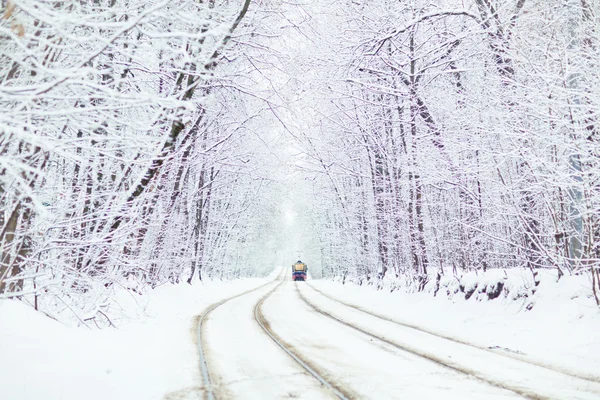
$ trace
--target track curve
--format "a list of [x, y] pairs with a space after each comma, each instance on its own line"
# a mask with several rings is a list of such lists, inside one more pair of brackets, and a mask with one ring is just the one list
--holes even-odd
[[205, 319], [216, 309], [227, 302], [233, 300], [242, 296], [261, 289], [281, 279], [284, 275], [285, 269], [282, 268], [282, 270], [278, 275], [275, 280], [266, 283], [257, 287], [227, 298], [211, 305], [198, 317], [197, 332], [197, 344], [200, 368], [207, 399], [212, 400], [216, 399], [213, 382], [210, 375], [203, 338], [202, 330]]
[[[582, 391], [575, 397], [560, 395], [551, 395], [552, 391], [544, 390], [534, 390], [531, 386], [512, 383], [507, 380], [499, 379], [488, 373], [484, 374], [480, 371], [456, 360], [452, 360], [452, 356], [445, 357], [432, 351], [423, 351], [416, 347], [399, 340], [379, 334], [373, 329], [365, 327], [349, 322], [350, 318], [344, 318], [324, 309], [308, 299], [297, 284], [296, 289], [300, 298], [315, 311], [336, 321], [343, 325], [397, 348], [440, 365], [482, 381], [492, 386], [511, 391], [523, 397], [531, 399], [575, 398], [582, 399], [595, 399], [600, 398], [600, 387], [593, 382], [583, 380]], [[351, 306], [326, 295], [321, 294], [330, 301], [338, 303], [348, 308], [381, 320], [387, 323], [392, 323], [400, 326], [405, 329], [412, 329], [424, 335], [430, 335], [442, 340], [450, 340], [441, 336], [400, 324]], [[536, 365], [529, 364], [517, 358], [507, 357], [509, 360], [527, 364], [532, 368], [548, 370], [552, 374], [560, 374], [576, 380], [581, 378], [571, 376]], [[500, 357], [504, 355], [488, 350], [451, 340], [458, 345], [465, 346], [477, 351], [485, 351], [489, 356]], [[310, 286], [316, 292], [321, 292]], [[554, 384], [557, 382], [548, 382]]]
[[487, 347], [481, 346], [446, 335], [440, 333], [414, 324], [399, 321], [383, 315], [363, 308], [357, 305], [349, 303], [334, 297], [318, 289], [311, 284], [307, 283], [306, 285], [316, 292], [329, 299], [340, 304], [382, 320], [401, 326], [421, 332], [480, 350], [488, 352], [492, 354], [512, 359], [532, 365], [576, 378], [586, 380], [593, 383], [600, 383], [600, 376], [596, 376], [588, 374], [577, 373], [564, 368], [557, 367], [549, 364], [535, 361], [517, 354], [498, 352]]
[[343, 391], [343, 389], [337, 387], [321, 375], [315, 368], [310, 365], [308, 361], [304, 359], [293, 351], [289, 345], [274, 333], [269, 324], [262, 313], [261, 308], [263, 304], [281, 285], [284, 281], [281, 282], [281, 283], [268, 293], [255, 305], [254, 312], [255, 319], [259, 325], [268, 336], [287, 354], [297, 363], [311, 375], [331, 391], [337, 397], [342, 400], [350, 400], [351, 396]]

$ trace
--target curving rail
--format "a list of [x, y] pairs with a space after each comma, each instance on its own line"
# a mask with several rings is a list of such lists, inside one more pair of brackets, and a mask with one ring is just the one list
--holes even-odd
[[197, 335], [199, 362], [207, 400], [215, 400], [217, 397], [211, 377], [207, 360], [202, 332], [204, 323], [208, 316], [216, 309], [227, 302], [263, 288], [279, 280], [279, 284], [277, 285], [258, 301], [254, 308], [254, 317], [261, 329], [287, 354], [299, 365], [324, 386], [328, 388], [335, 396], [342, 400], [350, 400], [350, 396], [344, 393], [342, 389], [336, 387], [320, 374], [315, 368], [310, 366], [308, 362], [304, 360], [297, 354], [292, 351], [289, 346], [270, 329], [269, 324], [262, 313], [261, 306], [280, 286], [284, 282], [285, 270], [283, 270], [276, 279], [254, 288], [222, 300], [208, 307], [198, 318], [197, 331]]
[[279, 287], [283, 282], [283, 281], [256, 303], [254, 310], [255, 319], [259, 325], [268, 336], [286, 353], [297, 363], [324, 386], [331, 390], [334, 395], [343, 400], [349, 400], [350, 396], [344, 393], [342, 389], [336, 387], [326, 379], [314, 368], [310, 366], [308, 362], [304, 360], [297, 354], [291, 350], [291, 346], [288, 345], [270, 329], [270, 325], [262, 313], [261, 309], [262, 305]]
[[197, 342], [199, 358], [199, 362], [203, 380], [204, 387], [206, 392], [206, 396], [208, 400], [215, 400], [215, 396], [214, 389], [210, 375], [208, 365], [205, 354], [202, 331], [203, 323], [209, 314], [220, 306], [229, 301], [250, 293], [261, 289], [281, 279], [284, 274], [284, 268], [274, 280], [252, 289], [243, 292], [220, 301], [210, 306], [200, 315], [197, 326]]
[[[210, 374], [205, 352], [204, 339], [202, 334], [203, 324], [212, 311], [227, 302], [275, 283], [281, 281], [267, 292], [254, 306], [254, 317], [258, 325], [274, 342], [300, 366], [339, 399], [347, 400], [354, 397], [338, 385], [328, 380], [315, 364], [306, 359], [292, 346], [287, 343], [272, 330], [268, 321], [262, 313], [262, 306], [284, 282], [285, 270], [282, 270], [276, 279], [259, 286], [223, 300], [208, 307], [198, 318], [197, 331], [198, 350], [203, 382], [207, 399], [214, 400], [217, 396]], [[540, 392], [534, 386], [522, 385], [510, 379], [499, 379], [497, 375], [483, 374], [466, 364], [446, 359], [442, 355], [414, 347], [411, 343], [387, 337], [380, 332], [342, 318], [337, 313], [327, 309], [308, 299], [300, 288], [298, 284], [293, 284], [298, 295], [311, 309], [352, 329], [393, 347], [430, 361], [444, 367], [476, 379], [492, 386], [510, 391], [525, 398], [536, 399], [548, 398], [546, 389]], [[400, 322], [379, 314], [365, 310], [358, 306], [346, 303], [327, 294], [306, 283], [302, 283], [331, 301], [381, 320], [442, 339], [454, 342], [458, 345], [464, 345], [480, 351], [482, 350], [496, 357], [504, 357], [525, 363], [533, 366], [580, 379], [586, 379], [578, 375], [571, 374], [506, 354], [500, 353], [446, 336], [409, 324]], [[600, 389], [594, 387], [597, 379], [587, 379], [591, 386], [585, 389], [588, 395], [592, 393], [600, 394]]]
[[516, 360], [522, 362], [576, 378], [585, 380], [594, 383], [600, 383], [600, 376], [596, 376], [588, 374], [577, 373], [563, 368], [532, 360], [528, 357], [522, 356], [517, 353], [508, 353], [498, 352], [488, 347], [481, 346], [462, 340], [413, 324], [406, 322], [402, 322], [394, 319], [361, 307], [357, 305], [346, 302], [321, 291], [307, 282], [306, 285], [319, 294], [335, 302], [384, 321], [421, 332], [456, 343], [494, 354], [494, 355]]
[[[405, 345], [377, 334], [365, 328], [360, 327], [336, 316], [331, 313], [320, 308], [314, 303], [308, 300], [296, 284], [296, 290], [300, 298], [310, 307], [315, 311], [340, 323], [352, 329], [360, 332], [372, 338], [380, 341], [406, 352], [433, 362], [439, 365], [466, 375], [495, 387], [511, 391], [525, 398], [534, 399], [545, 399], [549, 397], [538, 393], [534, 390], [482, 375], [476, 370], [463, 365], [448, 362], [442, 358], [430, 353], [420, 351], [410, 346]], [[574, 378], [583, 379], [578, 376], [574, 376], [542, 366], [524, 361], [514, 357], [509, 357], [503, 354], [498, 353], [450, 338], [450, 339], [407, 325], [386, 318], [347, 304], [324, 294], [323, 296], [335, 302], [377, 318], [408, 328], [432, 335], [442, 339], [450, 340], [462, 345], [466, 345], [478, 350], [483, 350], [496, 356], [502, 356], [540, 368], [546, 369], [556, 373], [560, 373]], [[600, 394], [596, 389], [590, 388], [593, 393], [587, 392], [588, 395], [594, 396], [592, 393]], [[595, 384], [595, 381], [586, 380], [589, 384]], [[310, 288], [320, 293], [322, 293], [311, 286]]]

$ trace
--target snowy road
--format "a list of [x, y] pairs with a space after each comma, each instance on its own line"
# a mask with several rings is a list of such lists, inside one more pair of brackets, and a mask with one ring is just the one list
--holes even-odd
[[[225, 302], [209, 313], [202, 327], [204, 351], [215, 399], [257, 399], [301, 398], [307, 399], [343, 398], [370, 399], [426, 399], [438, 397], [464, 399], [469, 398], [600, 399], [600, 384], [432, 335], [382, 319], [335, 301], [314, 290], [307, 283], [277, 280], [260, 288]], [[258, 322], [262, 319], [266, 327], [286, 348], [323, 378], [331, 387], [324, 386], [268, 336]]]

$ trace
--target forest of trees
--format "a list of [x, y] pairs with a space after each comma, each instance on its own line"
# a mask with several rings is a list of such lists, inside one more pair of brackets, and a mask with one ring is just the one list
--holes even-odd
[[323, 243], [323, 266], [325, 275], [347, 274], [362, 281], [387, 274], [410, 281], [418, 291], [438, 273], [507, 268], [527, 268], [535, 275], [538, 268], [555, 268], [559, 277], [566, 273], [591, 273], [592, 289], [598, 302], [600, 247], [599, 182], [600, 50], [600, 2], [592, 0], [567, 0], [552, 2], [533, 0], [412, 1], [396, 2], [378, 0], [367, 2], [345, 2], [336, 12], [336, 34], [323, 52], [336, 55], [322, 76], [322, 91], [331, 102], [321, 116], [320, 144], [310, 152], [326, 174], [318, 193], [329, 193], [329, 204], [321, 209], [319, 230]]
[[78, 1], [3, 0], [0, 17], [0, 298], [20, 298], [50, 314], [67, 310], [82, 319], [103, 318], [111, 293], [121, 287], [136, 292], [165, 283], [266, 274], [279, 259], [287, 263], [292, 240], [281, 229], [286, 206], [295, 208], [304, 252], [315, 276], [347, 278], [363, 284], [391, 275], [420, 290], [437, 274], [501, 268], [553, 269], [562, 274], [589, 274], [593, 295], [600, 298], [600, 73], [600, 0], [404, 0], [335, 0], [323, 2], [261, 0]]
[[[0, 293], [2, 297], [21, 297], [47, 311], [69, 309], [82, 318], [101, 315], [113, 290], [123, 287], [136, 292], [166, 282], [192, 281], [206, 274], [222, 277], [265, 273], [239, 267], [253, 261], [254, 254], [237, 244], [252, 240], [265, 243], [268, 229], [257, 213], [246, 212], [256, 206], [256, 193], [273, 191], [265, 179], [251, 173], [259, 167], [255, 154], [258, 107], [242, 99], [246, 77], [238, 80], [245, 67], [241, 42], [259, 29], [241, 22], [250, 17], [248, 10], [251, 1], [128, 1], [51, 2], [9, 0], [2, 8], [0, 72], [0, 253]], [[268, 203], [262, 203], [261, 212], [275, 212]], [[256, 12], [251, 16], [259, 22]]]

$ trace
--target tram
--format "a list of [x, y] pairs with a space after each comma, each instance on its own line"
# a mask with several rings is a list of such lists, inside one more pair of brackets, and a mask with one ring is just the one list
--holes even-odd
[[295, 281], [304, 281], [306, 280], [307, 272], [307, 265], [299, 260], [294, 264], [292, 266], [292, 280]]

